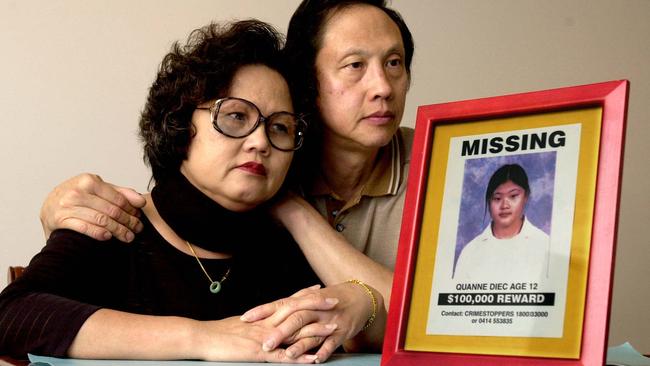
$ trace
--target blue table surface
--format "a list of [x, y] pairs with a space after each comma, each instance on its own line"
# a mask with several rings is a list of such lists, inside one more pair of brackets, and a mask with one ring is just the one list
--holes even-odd
[[[232, 362], [179, 361], [145, 361], [123, 360], [89, 360], [57, 358], [32, 355], [29, 355], [30, 365], [37, 366], [150, 366], [163, 364], [166, 366], [197, 366], [201, 365], [212, 366], [210, 365], [233, 366], [258, 365], [260, 363]], [[607, 365], [619, 365], [650, 366], [650, 358], [643, 356], [627, 342], [615, 347], [609, 347], [607, 355]], [[335, 354], [327, 361], [327, 365], [342, 366], [379, 366], [381, 358], [381, 354]], [[263, 365], [288, 365], [277, 363], [267, 363]], [[22, 360], [20, 364], [25, 364]]]
[[[166, 366], [212, 366], [210, 365], [233, 366], [260, 365], [259, 363], [233, 362], [217, 362], [195, 361], [145, 361], [123, 360], [93, 360], [71, 359], [47, 357], [33, 355], [29, 355], [30, 365], [37, 366], [135, 366], [150, 366], [163, 364]], [[326, 364], [337, 366], [379, 366], [381, 357], [381, 354], [335, 354], [330, 357]], [[272, 363], [264, 363], [264, 365], [281, 365], [285, 366], [288, 364]]]

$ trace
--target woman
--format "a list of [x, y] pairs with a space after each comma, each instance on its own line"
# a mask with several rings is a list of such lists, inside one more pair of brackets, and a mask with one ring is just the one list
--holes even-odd
[[[274, 207], [273, 213], [291, 232], [315, 271], [326, 285], [337, 284], [355, 277], [377, 289], [385, 299], [389, 299], [403, 206], [413, 130], [399, 127], [404, 108], [406, 94], [410, 81], [410, 69], [414, 48], [410, 31], [400, 16], [381, 0], [304, 0], [293, 15], [289, 26], [285, 51], [292, 62], [289, 76], [299, 110], [306, 110], [316, 126], [309, 136], [320, 139], [309, 147], [309, 152], [301, 167], [310, 169], [301, 174], [302, 186], [309, 203], [294, 194]], [[65, 227], [104, 240], [112, 235], [128, 242], [141, 227], [136, 213], [141, 200], [137, 193], [126, 189], [117, 190], [94, 175], [84, 174], [63, 183], [50, 194], [41, 211], [41, 218], [47, 236], [51, 229]], [[255, 309], [247, 315], [252, 319], [260, 319], [279, 308], [286, 312], [302, 308], [297, 296], [261, 309]], [[317, 353], [323, 358], [356, 332], [340, 326]], [[296, 313], [289, 321], [336, 319], [344, 318], [343, 324], [353, 323], [346, 314], [331, 310], [327, 313]], [[271, 350], [289, 333], [290, 327], [283, 323], [266, 343]], [[298, 343], [296, 351], [305, 350]]]
[[[99, 244], [93, 239], [62, 229], [51, 234], [46, 247], [33, 259], [23, 276], [6, 288], [0, 296], [0, 327], [3, 331], [0, 352], [24, 357], [25, 352], [81, 358], [137, 359], [182, 359], [311, 362], [320, 361], [317, 355], [293, 355], [281, 349], [262, 351], [263, 340], [283, 318], [277, 317], [255, 322], [243, 322], [238, 315], [255, 305], [314, 289], [306, 288], [319, 281], [290, 237], [275, 226], [259, 206], [279, 192], [296, 150], [302, 145], [304, 122], [294, 114], [288, 87], [282, 74], [281, 39], [272, 27], [257, 21], [243, 21], [222, 27], [213, 24], [192, 33], [186, 46], [175, 45], [164, 58], [140, 119], [140, 134], [144, 144], [145, 160], [151, 167], [155, 185], [142, 210], [142, 230], [129, 246]], [[381, 297], [362, 282], [339, 285], [343, 295], [355, 290], [365, 310], [354, 309], [359, 322], [350, 326], [358, 331], [382, 303]], [[337, 323], [313, 323], [295, 330], [291, 341], [313, 346], [336, 329]], [[322, 299], [331, 307], [347, 304], [343, 297]], [[279, 268], [277, 263], [291, 263]]]
[[485, 203], [490, 212], [491, 222], [482, 233], [473, 239], [463, 248], [456, 265], [454, 279], [461, 281], [479, 281], [483, 282], [493, 280], [533, 281], [545, 279], [548, 275], [548, 262], [549, 238], [547, 234], [529, 222], [525, 215], [525, 210], [531, 193], [525, 170], [519, 164], [506, 164], [497, 169], [490, 178], [485, 195]]

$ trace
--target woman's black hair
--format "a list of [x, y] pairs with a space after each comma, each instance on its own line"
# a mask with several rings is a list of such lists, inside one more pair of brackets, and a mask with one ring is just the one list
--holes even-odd
[[144, 161], [151, 167], [153, 180], [158, 182], [165, 177], [178, 173], [181, 164], [187, 157], [187, 151], [192, 138], [195, 133], [190, 119], [197, 105], [226, 96], [235, 74], [242, 66], [257, 64], [264, 65], [285, 75], [285, 64], [282, 57], [283, 36], [270, 25], [260, 21], [251, 19], [222, 25], [213, 23], [193, 31], [184, 45], [175, 42], [170, 51], [163, 59], [155, 80], [149, 90], [149, 94], [140, 119], [140, 136], [144, 146]]
[[491, 177], [487, 186], [485, 194], [486, 212], [491, 198], [498, 186], [508, 181], [511, 181], [524, 189], [526, 196], [530, 196], [530, 190], [528, 177], [524, 169], [518, 164], [505, 164], [495, 171]]
[[322, 119], [317, 105], [318, 89], [317, 75], [315, 65], [317, 53], [321, 49], [325, 26], [332, 15], [345, 8], [356, 5], [369, 5], [380, 9], [397, 25], [400, 31], [405, 52], [404, 64], [410, 79], [411, 64], [414, 52], [414, 42], [410, 31], [399, 13], [387, 7], [385, 0], [303, 0], [292, 16], [289, 24], [284, 52], [288, 62], [288, 79], [295, 108], [305, 114], [310, 126], [306, 135], [313, 136], [304, 143], [303, 152], [299, 158], [304, 160], [300, 165], [305, 175], [312, 177], [317, 170], [321, 145], [321, 138], [323, 134]]

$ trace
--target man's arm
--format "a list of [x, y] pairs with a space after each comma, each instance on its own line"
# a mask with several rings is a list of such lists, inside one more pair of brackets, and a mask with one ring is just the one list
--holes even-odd
[[313, 269], [325, 285], [329, 286], [341, 283], [351, 279], [358, 279], [370, 285], [380, 293], [388, 304], [392, 285], [393, 272], [388, 268], [376, 262], [352, 246], [340, 233], [336, 232], [318, 212], [315, 208], [302, 198], [295, 195], [290, 195], [272, 207], [273, 214], [289, 231], [298, 244]]
[[98, 240], [107, 240], [114, 236], [121, 241], [128, 242], [133, 240], [134, 234], [142, 230], [143, 226], [139, 219], [140, 213], [139, 209], [144, 206], [145, 202], [144, 198], [134, 190], [113, 185], [104, 181], [97, 175], [85, 173], [69, 179], [56, 187], [46, 198], [40, 212], [40, 218], [46, 238], [56, 229], [70, 229], [86, 235]]

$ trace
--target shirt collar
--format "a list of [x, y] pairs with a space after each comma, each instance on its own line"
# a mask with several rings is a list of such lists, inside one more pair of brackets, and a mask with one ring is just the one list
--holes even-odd
[[[375, 197], [387, 195], [396, 195], [398, 191], [399, 185], [403, 172], [402, 155], [404, 154], [402, 146], [401, 131], [398, 130], [389, 143], [381, 148], [375, 161], [368, 181], [362, 190], [361, 195]], [[328, 195], [337, 198], [336, 194], [329, 188], [321, 174], [319, 174], [315, 182], [309, 191], [310, 196]]]

